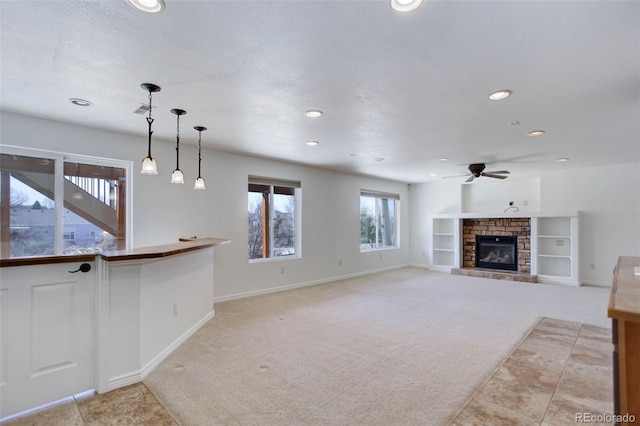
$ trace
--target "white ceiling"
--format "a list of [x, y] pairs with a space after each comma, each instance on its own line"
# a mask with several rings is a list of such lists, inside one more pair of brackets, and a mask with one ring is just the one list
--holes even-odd
[[[488, 169], [509, 169], [512, 179], [553, 170], [640, 161], [640, 1], [427, 1], [413, 13], [392, 11], [387, 1], [196, 1], [166, 0], [166, 10], [156, 15], [135, 10], [123, 0], [81, 1], [1, 1], [1, 109], [140, 135], [140, 159], [146, 154], [146, 119], [132, 112], [149, 99], [139, 84], [149, 82], [163, 87], [154, 97], [154, 143], [175, 144], [176, 120], [170, 109], [181, 108], [188, 112], [180, 121], [181, 143], [197, 144], [195, 125], [207, 126], [202, 143], [208, 147], [408, 182], [423, 182], [466, 173], [466, 164], [485, 161]], [[512, 89], [513, 95], [504, 101], [488, 101], [487, 94], [498, 89]], [[67, 102], [73, 97], [90, 100], [94, 106], [83, 108]], [[309, 119], [303, 112], [314, 107], [325, 111], [320, 119]], [[537, 138], [527, 137], [528, 130], [545, 129], [547, 134]], [[307, 139], [321, 142], [316, 148], [305, 145]], [[569, 157], [568, 163], [556, 163], [557, 157]]]

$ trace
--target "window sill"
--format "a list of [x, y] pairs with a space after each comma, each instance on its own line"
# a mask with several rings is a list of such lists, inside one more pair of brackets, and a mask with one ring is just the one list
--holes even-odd
[[301, 259], [301, 255], [290, 255], [286, 256], [281, 256], [269, 258], [265, 258], [249, 259], [248, 263], [251, 264], [267, 263], [281, 261], [288, 261]]
[[376, 248], [364, 249], [360, 249], [360, 253], [376, 252], [383, 251], [395, 250], [399, 250], [401, 248], [398, 246], [395, 246], [391, 247], [384, 247]]

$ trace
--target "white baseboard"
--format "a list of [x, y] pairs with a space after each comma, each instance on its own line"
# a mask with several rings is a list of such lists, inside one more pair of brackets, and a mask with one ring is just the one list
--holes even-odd
[[594, 286], [599, 287], [611, 288], [612, 286], [612, 282], [595, 281], [583, 280], [582, 281], [582, 285]]
[[227, 296], [214, 297], [214, 303], [218, 303], [226, 301], [235, 300], [250, 297], [268, 294], [298, 288], [333, 282], [377, 273], [387, 271], [404, 268], [410, 266], [409, 264], [404, 264], [362, 272], [332, 277], [324, 279], [310, 281], [260, 290], [235, 294]]
[[207, 322], [215, 316], [215, 310], [209, 313], [185, 332], [158, 354], [138, 371], [134, 371], [108, 379], [107, 386], [107, 391], [109, 391], [122, 387], [141, 382], [164, 360]]
[[564, 285], [576, 287], [578, 287], [582, 284], [579, 282], [573, 281], [556, 278], [554, 277], [538, 275], [537, 278], [537, 282], [543, 284], [551, 284]]
[[426, 269], [430, 269], [430, 268], [428, 264], [410, 263], [409, 266], [412, 267]]

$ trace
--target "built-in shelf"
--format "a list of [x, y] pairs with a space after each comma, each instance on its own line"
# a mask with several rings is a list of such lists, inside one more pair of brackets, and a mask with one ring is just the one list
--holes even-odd
[[578, 213], [574, 215], [565, 215], [538, 217], [532, 220], [532, 232], [536, 234], [535, 239], [532, 234], [532, 241], [535, 241], [535, 250], [532, 250], [532, 267], [535, 263], [535, 268], [531, 269], [544, 281], [566, 283], [579, 285], [578, 274]]
[[459, 266], [460, 250], [459, 219], [451, 218], [434, 218], [431, 222], [432, 229], [431, 238], [430, 264], [433, 269], [448, 271], [452, 268]]

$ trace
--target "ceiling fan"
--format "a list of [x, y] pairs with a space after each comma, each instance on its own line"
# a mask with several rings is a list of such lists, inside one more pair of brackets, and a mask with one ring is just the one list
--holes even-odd
[[[470, 176], [465, 182], [470, 182], [477, 178], [482, 176], [487, 177], [501, 179], [506, 179], [508, 176], [502, 176], [511, 173], [506, 170], [494, 171], [490, 171], [484, 172], [485, 167], [486, 167], [484, 163], [473, 163], [468, 166], [468, 168], [471, 173], [466, 175], [458, 175], [461, 176]], [[448, 176], [451, 177], [459, 177], [457, 176]]]

